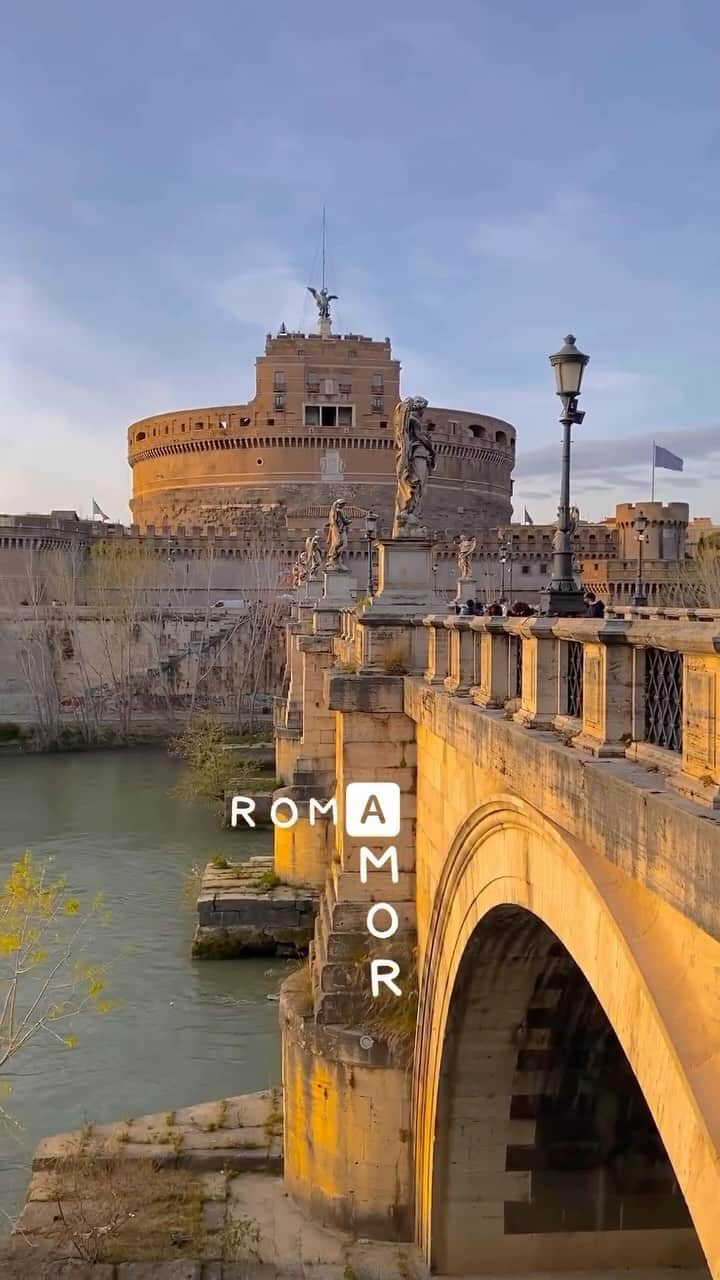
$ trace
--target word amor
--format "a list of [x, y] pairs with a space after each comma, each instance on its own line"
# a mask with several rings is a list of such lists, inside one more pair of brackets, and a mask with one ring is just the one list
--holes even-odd
[[[400, 789], [396, 783], [349, 783], [345, 790], [345, 831], [348, 836], [370, 838], [398, 836], [400, 829]], [[382, 940], [392, 937], [398, 931], [399, 919], [395, 906], [386, 902], [376, 902], [369, 907], [365, 925], [373, 937]], [[361, 845], [359, 855], [361, 884], [368, 883], [368, 869], [371, 864], [379, 872], [387, 865], [393, 885], [399, 882], [398, 855], [396, 845], [389, 845], [378, 855], [365, 845]], [[398, 997], [403, 993], [395, 981], [400, 973], [400, 967], [394, 960], [374, 958], [370, 962], [371, 989], [373, 997], [378, 997], [382, 985]], [[281, 829], [291, 828], [299, 819], [298, 806], [292, 798], [280, 796], [273, 801], [270, 815], [272, 824]], [[255, 800], [246, 796], [233, 796], [231, 803], [231, 826], [236, 827], [240, 819], [254, 829]], [[308, 803], [308, 820], [312, 827], [319, 818], [328, 818], [337, 826], [337, 801], [334, 797], [328, 800], [310, 799]], [[387, 917], [385, 929], [380, 927], [377, 917]]]

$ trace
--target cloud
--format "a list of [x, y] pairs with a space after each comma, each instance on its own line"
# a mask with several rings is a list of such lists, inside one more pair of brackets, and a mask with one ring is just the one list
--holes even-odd
[[125, 453], [125, 429], [138, 413], [138, 406], [173, 401], [171, 385], [152, 370], [147, 350], [140, 344], [134, 346], [79, 320], [70, 308], [61, 308], [29, 281], [15, 275], [0, 276], [0, 292], [7, 303], [0, 312], [0, 335], [3, 351], [0, 373], [0, 442], [5, 460], [0, 478], [0, 509], [6, 512], [38, 511], [72, 507], [87, 514], [93, 495], [114, 519], [128, 520], [129, 473]]
[[[631, 476], [635, 468], [650, 470], [653, 439], [682, 457], [686, 463], [720, 464], [720, 425], [714, 426], [687, 428], [670, 433], [641, 433], [637, 435], [625, 435], [621, 441], [606, 438], [585, 440], [579, 433], [573, 443], [572, 468], [575, 479], [583, 477], [593, 478], [598, 485]], [[517, 476], [551, 474], [558, 468], [559, 452], [556, 447], [548, 445], [518, 455]], [[684, 474], [681, 483], [687, 484], [689, 477]]]

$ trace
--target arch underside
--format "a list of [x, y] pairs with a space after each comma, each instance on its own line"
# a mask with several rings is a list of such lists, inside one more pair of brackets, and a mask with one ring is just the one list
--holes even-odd
[[416, 1235], [433, 1267], [449, 1272], [607, 1266], [703, 1264], [703, 1252], [714, 1276], [720, 1276], [718, 1128], [720, 1007], [713, 974], [720, 971], [720, 946], [607, 862], [578, 847], [547, 820], [514, 797], [502, 797], [474, 813], [457, 834], [437, 888], [424, 957], [414, 1083]]

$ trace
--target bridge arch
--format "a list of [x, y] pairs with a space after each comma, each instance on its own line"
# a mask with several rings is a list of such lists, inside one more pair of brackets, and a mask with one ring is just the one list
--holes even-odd
[[[436, 887], [423, 954], [413, 1090], [416, 1238], [429, 1262], [451, 1270], [471, 1270], [439, 1244], [441, 1163], [446, 1155], [438, 1125], [448, 1122], [442, 1093], [449, 1068], [443, 1051], [452, 1040], [454, 1007], [463, 963], [490, 920], [513, 910], [532, 922], [540, 949], [536, 961], [560, 952], [592, 990], [633, 1073], [673, 1169], [713, 1276], [720, 1277], [720, 979], [720, 945], [636, 882], [569, 836], [518, 797], [504, 794], [475, 810], [456, 833]], [[560, 1237], [506, 1236], [500, 1223], [484, 1254], [496, 1268], [616, 1264], [667, 1260], [607, 1253], [619, 1245], [632, 1244], [629, 1233], [595, 1233], [580, 1257], [577, 1236], [564, 1257]], [[701, 1259], [689, 1231], [678, 1235], [676, 1261]], [[506, 1062], [509, 1035], [525, 1035], [522, 1019], [499, 1033]], [[513, 1091], [500, 1077], [492, 1084], [500, 1098], [508, 1098]], [[538, 974], [524, 977], [531, 993]], [[697, 979], [700, 972], [711, 975], [704, 988]], [[466, 1205], [466, 1221], [479, 1211]], [[486, 1179], [498, 1178], [489, 1163]]]

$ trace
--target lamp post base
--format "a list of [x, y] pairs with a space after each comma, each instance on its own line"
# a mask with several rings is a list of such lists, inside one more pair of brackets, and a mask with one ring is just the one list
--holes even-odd
[[565, 582], [566, 583], [551, 584], [540, 593], [540, 614], [550, 616], [584, 616], [587, 610], [583, 590], [573, 583]]

